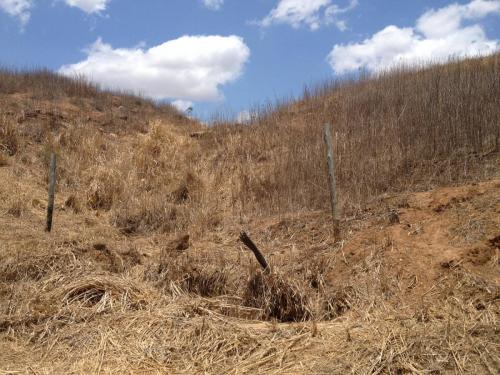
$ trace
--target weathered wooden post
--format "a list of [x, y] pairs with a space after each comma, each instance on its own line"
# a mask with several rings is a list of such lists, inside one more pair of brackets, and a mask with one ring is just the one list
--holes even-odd
[[257, 260], [265, 272], [268, 273], [270, 272], [270, 268], [266, 260], [263, 255], [257, 247], [245, 232], [244, 231], [240, 233], [240, 239], [254, 254]]
[[52, 222], [54, 206], [55, 191], [56, 175], [56, 157], [55, 153], [51, 153], [49, 177], [48, 194], [47, 216], [46, 229], [47, 232], [51, 232], [52, 226]]
[[331, 132], [330, 124], [326, 123], [324, 130], [324, 139], [327, 149], [327, 161], [329, 178], [331, 207], [332, 211], [333, 225], [335, 241], [340, 240], [340, 209], [338, 204], [336, 180], [333, 155], [332, 135]]

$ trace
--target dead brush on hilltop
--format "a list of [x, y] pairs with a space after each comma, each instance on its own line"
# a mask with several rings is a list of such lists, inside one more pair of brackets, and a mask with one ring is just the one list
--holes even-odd
[[308, 97], [262, 108], [249, 125], [230, 127], [223, 123], [215, 127], [211, 134], [212, 140], [204, 140], [208, 148], [216, 144], [224, 157], [220, 167], [237, 171], [237, 184], [232, 183], [234, 203], [241, 212], [266, 215], [305, 209], [324, 209], [328, 196], [324, 146], [322, 142], [322, 128], [325, 123], [333, 124], [333, 143], [341, 203], [349, 213], [361, 207], [372, 198], [384, 192], [426, 189], [441, 184], [454, 184], [488, 177], [495, 173], [496, 158], [498, 154], [500, 113], [497, 109], [497, 98], [500, 94], [499, 53], [493, 56], [416, 69], [401, 68], [358, 80], [328, 83], [309, 91]]

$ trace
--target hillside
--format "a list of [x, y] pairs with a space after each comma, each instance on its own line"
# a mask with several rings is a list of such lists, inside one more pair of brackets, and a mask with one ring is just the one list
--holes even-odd
[[[168, 107], [128, 95], [103, 91], [82, 80], [74, 81], [45, 72], [0, 72], [0, 373], [218, 373], [329, 373], [435, 373], [499, 373], [498, 317], [500, 198], [500, 55], [412, 71], [403, 70], [317, 88], [299, 100], [265, 108], [247, 125], [220, 123], [208, 128]], [[325, 121], [333, 124], [336, 167], [342, 206], [341, 239], [334, 238], [330, 214], [322, 129]], [[45, 233], [49, 153], [57, 153], [57, 189], [53, 232]], [[269, 261], [272, 273], [262, 273], [252, 255], [237, 238], [245, 229]]]

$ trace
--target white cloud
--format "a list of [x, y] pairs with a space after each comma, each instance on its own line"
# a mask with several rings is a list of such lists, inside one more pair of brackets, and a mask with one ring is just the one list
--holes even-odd
[[88, 14], [99, 13], [105, 10], [110, 0], [64, 0], [67, 5], [71, 7], [76, 7]]
[[350, 0], [348, 5], [344, 8], [332, 3], [332, 0], [280, 0], [277, 6], [271, 10], [269, 14], [262, 20], [258, 23], [264, 27], [268, 27], [274, 24], [288, 24], [294, 28], [298, 28], [302, 26], [308, 27], [312, 30], [316, 30], [325, 25], [335, 24], [342, 31], [347, 28], [346, 21], [338, 18], [338, 16], [355, 8], [358, 4], [358, 0]]
[[74, 64], [62, 66], [59, 71], [66, 75], [83, 75], [107, 88], [125, 90], [143, 94], [154, 99], [181, 99], [195, 101], [212, 101], [222, 98], [219, 87], [237, 79], [241, 74], [244, 66], [250, 55], [250, 50], [239, 36], [184, 36], [147, 49], [140, 46], [133, 48], [115, 48], [99, 39], [86, 51], [87, 59]]
[[[22, 26], [24, 26], [29, 22], [31, 14], [30, 11], [36, 1], [32, 0], [0, 0], [0, 9], [7, 13], [10, 16], [18, 18]], [[108, 3], [112, 0], [63, 0], [68, 6], [75, 7], [89, 14], [94, 13], [99, 13], [105, 10]]]
[[453, 4], [437, 10], [433, 9], [423, 14], [417, 21], [416, 29], [428, 38], [437, 38], [442, 37], [459, 29], [464, 20], [476, 20], [484, 17], [492, 13], [500, 13], [500, 1], [482, 0], [475, 0], [465, 5]]
[[30, 10], [33, 5], [33, 0], [0, 0], [0, 9], [7, 13], [9, 15], [13, 17], [17, 17], [23, 26], [27, 24], [30, 18]]
[[175, 100], [171, 102], [172, 105], [179, 110], [179, 111], [184, 112], [190, 108], [193, 108], [193, 103], [192, 101], [182, 100]]
[[417, 21], [415, 27], [402, 28], [392, 25], [385, 28], [362, 42], [343, 45], [335, 45], [327, 58], [333, 70], [338, 74], [354, 71], [364, 67], [371, 71], [378, 71], [389, 68], [399, 63], [407, 64], [446, 61], [450, 56], [459, 57], [485, 55], [490, 54], [500, 49], [500, 41], [489, 39], [480, 24], [464, 25], [464, 21], [478, 20], [492, 14], [500, 14], [500, 0], [474, 0], [465, 5], [453, 4], [436, 10], [432, 9], [423, 14]]
[[203, 5], [212, 10], [219, 10], [222, 6], [224, 2], [224, 0], [203, 0]]

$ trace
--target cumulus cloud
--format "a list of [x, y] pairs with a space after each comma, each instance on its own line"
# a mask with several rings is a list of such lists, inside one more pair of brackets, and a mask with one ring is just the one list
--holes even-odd
[[[10, 16], [18, 18], [22, 26], [24, 26], [29, 22], [31, 14], [31, 10], [34, 5], [34, 0], [0, 0], [0, 9], [7, 13]], [[63, 0], [69, 6], [78, 8], [88, 14], [95, 13], [99, 13], [105, 10], [108, 3], [112, 0]]]
[[66, 75], [83, 75], [107, 88], [125, 90], [143, 94], [154, 99], [180, 99], [194, 101], [214, 101], [222, 98], [220, 86], [235, 80], [242, 74], [242, 70], [250, 55], [250, 51], [241, 37], [234, 36], [184, 36], [147, 49], [140, 46], [133, 48], [115, 48], [99, 39], [88, 48], [86, 60], [73, 64], [62, 66], [59, 71]]
[[358, 0], [350, 0], [348, 6], [342, 7], [332, 3], [332, 0], [280, 0], [277, 6], [271, 10], [269, 14], [258, 23], [263, 27], [268, 27], [274, 24], [287, 24], [295, 28], [299, 28], [304, 25], [312, 30], [316, 30], [325, 25], [335, 24], [342, 31], [347, 28], [346, 21], [339, 18], [339, 16], [355, 8], [358, 4]]
[[105, 10], [110, 0], [64, 0], [67, 5], [71, 7], [76, 7], [88, 14], [99, 13]]
[[204, 6], [212, 10], [219, 10], [222, 6], [224, 2], [224, 0], [203, 0], [203, 2]]
[[30, 18], [30, 10], [33, 5], [33, 0], [0, 0], [0, 9], [7, 13], [10, 16], [18, 18], [20, 22], [23, 26], [27, 24]]
[[407, 64], [429, 62], [439, 62], [447, 60], [450, 56], [461, 57], [484, 55], [494, 53], [500, 49], [499, 41], [488, 38], [483, 28], [477, 21], [489, 15], [500, 14], [500, 0], [474, 0], [467, 4], [461, 5], [455, 3], [437, 10], [432, 9], [424, 13], [416, 22], [415, 27], [402, 28], [392, 25], [385, 28], [362, 42], [343, 45], [335, 45], [327, 58], [333, 70], [338, 74], [355, 71], [361, 68], [366, 68], [371, 71], [378, 71], [389, 68], [399, 63]]

